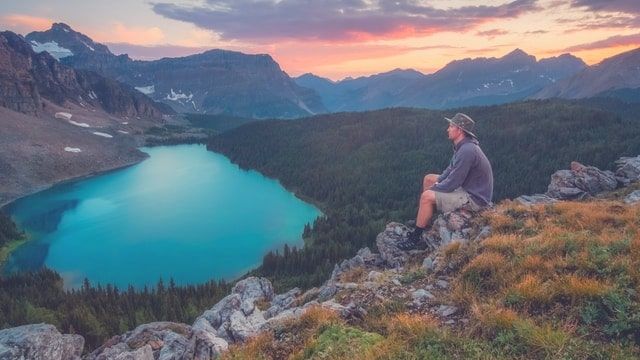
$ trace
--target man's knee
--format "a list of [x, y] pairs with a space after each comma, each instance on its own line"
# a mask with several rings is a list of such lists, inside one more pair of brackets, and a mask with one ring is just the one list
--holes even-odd
[[435, 192], [430, 190], [427, 190], [423, 192], [420, 198], [421, 205], [422, 204], [435, 204], [436, 201], [435, 196]]
[[436, 183], [439, 175], [435, 174], [426, 174], [423, 180], [423, 189], [425, 190], [429, 188]]

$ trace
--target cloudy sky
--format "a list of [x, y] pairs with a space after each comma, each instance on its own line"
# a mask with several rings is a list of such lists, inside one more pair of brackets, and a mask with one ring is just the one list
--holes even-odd
[[181, 56], [218, 48], [253, 53], [269, 53], [291, 77], [310, 72], [336, 80], [349, 76], [359, 76], [383, 72], [398, 68], [413, 68], [426, 73], [433, 72], [452, 60], [471, 57], [500, 57], [518, 47], [540, 59], [570, 52], [592, 65], [605, 58], [640, 46], [640, 0], [375, 0], [40, 0], [0, 1], [0, 29], [9, 30], [26, 35], [30, 31], [48, 29], [53, 22], [63, 22], [99, 42], [104, 43], [116, 54], [126, 53], [136, 59], [153, 59], [168, 56]]

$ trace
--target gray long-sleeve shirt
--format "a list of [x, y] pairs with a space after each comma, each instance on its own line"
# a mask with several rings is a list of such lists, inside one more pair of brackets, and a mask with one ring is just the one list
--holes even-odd
[[493, 177], [491, 165], [489, 161], [479, 146], [478, 141], [474, 138], [467, 137], [454, 146], [455, 150], [449, 166], [444, 171], [438, 178], [438, 183], [430, 189], [441, 192], [451, 192], [461, 187], [468, 192], [474, 202], [478, 205], [482, 207], [488, 206], [492, 201], [493, 189]]

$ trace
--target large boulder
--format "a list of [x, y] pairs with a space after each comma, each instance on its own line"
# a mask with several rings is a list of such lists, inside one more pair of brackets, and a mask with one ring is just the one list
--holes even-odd
[[613, 172], [609, 171], [604, 171], [592, 166], [586, 166], [576, 162], [571, 162], [571, 170], [560, 170], [554, 173], [551, 177], [551, 182], [548, 187], [546, 195], [552, 198], [563, 200], [567, 200], [584, 199], [604, 191], [610, 191], [616, 189], [618, 182]]
[[635, 157], [622, 157], [615, 162], [618, 167], [615, 174], [618, 180], [625, 186], [632, 182], [640, 180], [640, 155]]
[[209, 360], [217, 358], [221, 352], [228, 348], [227, 342], [211, 333], [193, 328], [189, 325], [169, 322], [155, 322], [141, 325], [125, 334], [113, 337], [102, 346], [87, 356], [85, 360], [105, 360], [116, 359], [147, 360], [179, 360], [186, 359]]
[[77, 335], [61, 334], [53, 325], [43, 324], [33, 324], [0, 330], [0, 359], [4, 360], [15, 359], [36, 359], [59, 360], [73, 360], [80, 359], [84, 345], [84, 337]]

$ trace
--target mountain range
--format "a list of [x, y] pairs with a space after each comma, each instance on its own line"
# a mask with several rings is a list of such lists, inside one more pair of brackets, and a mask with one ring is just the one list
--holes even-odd
[[306, 116], [326, 111], [319, 97], [311, 90], [298, 86], [279, 66], [268, 54], [250, 55], [237, 52], [222, 50], [212, 50], [199, 54], [176, 58], [165, 58], [153, 61], [139, 61], [130, 59], [127, 55], [116, 56], [105, 46], [94, 41], [65, 24], [55, 22], [49, 30], [41, 32], [32, 32], [25, 37], [37, 51], [49, 51], [58, 57], [61, 63], [80, 69], [90, 70], [128, 84], [155, 100], [171, 106], [175, 111], [192, 113], [223, 114], [255, 118], [266, 118], [270, 117], [287, 118]]
[[335, 82], [308, 73], [295, 79], [298, 84], [314, 89], [319, 93], [330, 111], [359, 111], [401, 106], [440, 109], [472, 105], [490, 105], [510, 102], [524, 99], [561, 79], [569, 77], [586, 68], [586, 64], [580, 59], [569, 54], [539, 60], [519, 49], [517, 49], [500, 58], [478, 58], [452, 61], [439, 71], [428, 75], [412, 70], [397, 69], [386, 73]]
[[632, 99], [640, 98], [633, 89], [640, 87], [640, 76], [636, 70], [640, 49], [617, 55], [589, 67], [581, 59], [569, 54], [539, 60], [518, 48], [499, 58], [469, 58], [453, 61], [430, 75], [411, 69], [398, 69], [374, 75], [334, 81], [309, 73], [291, 79], [269, 55], [249, 55], [237, 52], [216, 49], [189, 56], [148, 61], [133, 60], [127, 55], [115, 55], [105, 46], [61, 23], [54, 23], [50, 30], [29, 33], [25, 38], [36, 52], [48, 52], [62, 63], [78, 69], [92, 70], [104, 76], [126, 83], [155, 100], [161, 102], [182, 113], [220, 114], [250, 118], [295, 118], [328, 112], [373, 110], [391, 107], [411, 107], [441, 109], [475, 105], [492, 105], [527, 99], [541, 99], [553, 97], [578, 98], [605, 96]]

